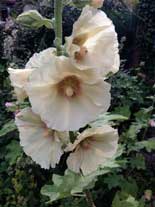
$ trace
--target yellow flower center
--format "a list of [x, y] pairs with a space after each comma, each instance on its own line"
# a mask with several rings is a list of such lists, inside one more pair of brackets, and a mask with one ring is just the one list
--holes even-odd
[[58, 92], [61, 96], [64, 96], [68, 98], [72, 98], [77, 96], [80, 95], [81, 91], [81, 82], [77, 76], [73, 75], [69, 76], [66, 77], [57, 84], [57, 88]]

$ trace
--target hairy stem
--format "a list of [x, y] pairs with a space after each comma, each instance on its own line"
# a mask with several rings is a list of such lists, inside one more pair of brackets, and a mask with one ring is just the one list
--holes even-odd
[[96, 207], [93, 200], [92, 196], [89, 190], [85, 190], [84, 192], [86, 196], [86, 200], [88, 205], [88, 207]]
[[55, 26], [55, 45], [57, 50], [57, 54], [59, 57], [62, 53], [62, 39], [63, 35], [62, 28], [62, 16], [63, 8], [63, 4], [62, 0], [54, 0], [54, 10]]

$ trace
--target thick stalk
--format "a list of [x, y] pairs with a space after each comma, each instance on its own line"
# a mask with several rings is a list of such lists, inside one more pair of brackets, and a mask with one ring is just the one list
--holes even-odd
[[57, 50], [57, 54], [59, 57], [62, 53], [62, 39], [63, 35], [62, 28], [62, 16], [63, 8], [63, 4], [62, 0], [54, 0], [54, 10], [55, 26], [55, 45]]
[[93, 200], [92, 196], [89, 190], [85, 190], [84, 192], [86, 196], [86, 200], [88, 205], [88, 207], [96, 207]]

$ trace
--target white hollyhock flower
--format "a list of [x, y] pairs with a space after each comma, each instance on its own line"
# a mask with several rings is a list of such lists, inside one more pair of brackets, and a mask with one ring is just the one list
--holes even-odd
[[111, 96], [110, 95], [110, 84], [107, 83], [92, 70], [87, 70], [83, 71], [79, 70], [72, 65], [69, 58], [62, 56], [57, 57], [51, 53], [46, 58], [46, 63], [39, 58], [38, 59], [38, 64], [40, 68], [33, 71], [25, 88], [32, 106], [32, 109], [35, 113], [40, 115], [42, 120], [46, 123], [49, 128], [55, 129], [61, 131], [69, 131], [76, 130], [93, 120], [102, 112], [105, 112], [109, 108]]
[[11, 84], [14, 88], [15, 93], [17, 97], [18, 101], [23, 101], [27, 96], [25, 89], [24, 91], [24, 86], [26, 83], [30, 74], [31, 74], [32, 70], [33, 69], [17, 69], [9, 68], [8, 71], [11, 82]]
[[[41, 165], [42, 168], [49, 169], [50, 167], [54, 168], [57, 163], [59, 163], [60, 158], [63, 153], [62, 146], [61, 138], [63, 133], [58, 132], [48, 128], [47, 127], [44, 122], [42, 122], [39, 116], [33, 113], [31, 109], [30, 108], [26, 108], [19, 112], [16, 116], [15, 122], [19, 130], [20, 136], [20, 143], [23, 148], [25, 153], [33, 159], [36, 163]], [[66, 138], [68, 135], [66, 132], [65, 134]]]
[[68, 168], [78, 174], [81, 170], [84, 175], [86, 175], [96, 170], [100, 165], [103, 167], [107, 160], [107, 159], [112, 158], [115, 153], [116, 153], [118, 145], [118, 135], [117, 130], [116, 130], [111, 127], [107, 125], [105, 125], [105, 126], [97, 128], [91, 128], [86, 130], [78, 136], [76, 141], [67, 148], [66, 151], [73, 151], [69, 156], [67, 162]]
[[77, 67], [82, 70], [90, 68], [94, 68], [98, 70], [104, 76], [111, 72], [114, 73], [119, 70], [120, 61], [118, 52], [118, 44], [117, 35], [114, 26], [112, 22], [106, 15], [103, 11], [94, 8], [87, 5], [83, 10], [78, 20], [74, 23], [72, 35], [66, 39], [66, 49], [68, 53], [71, 58], [73, 64]]

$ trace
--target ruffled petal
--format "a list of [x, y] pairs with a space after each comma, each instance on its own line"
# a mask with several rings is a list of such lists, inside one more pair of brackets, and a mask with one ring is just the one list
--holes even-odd
[[20, 136], [20, 143], [22, 147], [23, 145], [24, 152], [33, 159], [36, 163], [41, 165], [42, 168], [48, 169], [51, 167], [50, 166], [54, 168], [57, 163], [59, 162], [60, 158], [63, 153], [62, 148], [61, 150], [62, 145], [61, 141], [56, 137], [55, 139], [54, 133], [55, 132], [53, 132], [47, 128], [45, 124], [41, 121], [40, 117], [33, 113], [31, 109], [30, 108], [26, 108], [16, 115], [16, 124], [19, 130]]
[[15, 91], [18, 101], [23, 101], [27, 96], [26, 92], [24, 88], [24, 87], [27, 82], [29, 77], [33, 70], [34, 69], [17, 69], [9, 68], [8, 71], [11, 82], [11, 85], [14, 87]]
[[79, 149], [75, 151], [76, 152], [70, 154], [67, 160], [67, 165], [69, 169], [77, 173], [81, 173], [80, 172], [81, 165], [83, 161], [83, 149], [82, 151], [79, 147]]

